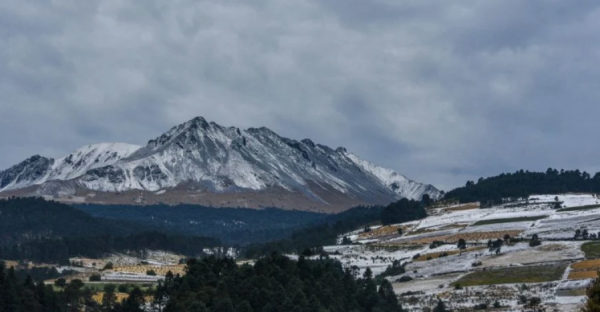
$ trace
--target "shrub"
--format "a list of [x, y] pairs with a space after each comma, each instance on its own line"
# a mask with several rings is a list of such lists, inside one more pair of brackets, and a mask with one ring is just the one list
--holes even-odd
[[146, 275], [152, 276], [156, 276], [157, 275], [155, 271], [153, 270], [147, 270], [146, 273]]
[[396, 282], [408, 282], [413, 280], [413, 278], [409, 276], [405, 275], [396, 280]]
[[122, 293], [127, 293], [128, 291], [128, 286], [125, 284], [120, 284], [118, 287], [118, 291]]
[[101, 281], [101, 276], [98, 274], [94, 274], [90, 276], [89, 279], [90, 282], [96, 282]]
[[103, 270], [112, 270], [113, 268], [113, 263], [111, 262], [107, 262], [104, 267]]
[[445, 244], [444, 242], [440, 241], [436, 241], [432, 242], [429, 246], [430, 249], [434, 249]]

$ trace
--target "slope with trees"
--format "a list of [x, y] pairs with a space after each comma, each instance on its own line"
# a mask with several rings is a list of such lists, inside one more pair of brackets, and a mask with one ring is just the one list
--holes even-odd
[[446, 193], [444, 199], [457, 199], [462, 203], [480, 201], [483, 207], [501, 203], [504, 198], [524, 198], [534, 194], [557, 194], [569, 192], [600, 192], [600, 173], [597, 173], [593, 176], [584, 171], [576, 170], [558, 170], [550, 168], [545, 172], [533, 172], [521, 170], [514, 173], [503, 173], [497, 176], [486, 178], [481, 178], [476, 182], [472, 181], [468, 181], [464, 187], [460, 187]]

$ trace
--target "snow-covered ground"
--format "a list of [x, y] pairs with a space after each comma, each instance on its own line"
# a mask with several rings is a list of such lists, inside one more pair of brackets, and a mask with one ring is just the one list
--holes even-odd
[[[591, 194], [549, 194], [532, 196], [526, 200], [508, 203], [493, 208], [448, 211], [446, 207], [434, 209], [427, 219], [396, 225], [406, 229], [403, 236], [389, 235], [377, 236], [362, 234], [362, 229], [340, 236], [338, 244], [345, 235], [356, 244], [324, 247], [330, 256], [339, 260], [345, 266], [358, 268], [361, 273], [369, 267], [375, 276], [381, 273], [397, 259], [405, 264], [406, 273], [396, 276], [387, 276], [405, 307], [412, 311], [422, 311], [423, 306], [431, 307], [436, 303], [438, 297], [448, 301], [453, 308], [469, 308], [484, 302], [481, 298], [488, 298], [489, 307], [497, 300], [506, 308], [497, 311], [521, 311], [523, 304], [519, 302], [519, 295], [540, 297], [547, 311], [577, 311], [585, 300], [582, 292], [592, 280], [568, 280], [570, 269], [569, 265], [585, 258], [580, 246], [586, 241], [572, 240], [576, 229], [587, 230], [591, 233], [598, 233], [600, 229], [600, 207], [583, 210], [563, 211], [555, 210], [557, 196], [562, 209], [567, 208], [596, 205], [600, 200]], [[467, 289], [456, 290], [450, 285], [466, 275], [476, 271], [514, 266], [533, 267], [550, 263], [560, 263], [568, 266], [560, 280], [545, 283], [472, 286]], [[500, 256], [490, 253], [487, 248], [487, 240], [503, 239], [506, 232], [512, 237], [523, 238], [524, 242], [503, 245]], [[459, 254], [455, 241], [459, 238], [466, 238], [468, 250]], [[528, 241], [534, 233], [542, 240], [542, 246], [530, 247]], [[453, 242], [433, 249], [428, 246], [433, 240]], [[413, 281], [401, 283], [396, 281], [403, 275], [411, 276]], [[422, 255], [431, 256], [431, 260], [419, 261], [412, 259]], [[489, 223], [476, 225], [480, 220]], [[449, 253], [444, 257], [438, 257], [442, 253]], [[481, 262], [477, 267], [472, 265]]]

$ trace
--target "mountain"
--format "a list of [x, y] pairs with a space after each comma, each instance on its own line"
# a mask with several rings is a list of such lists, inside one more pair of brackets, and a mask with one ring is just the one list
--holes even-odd
[[332, 212], [346, 209], [359, 204], [386, 204], [401, 198], [420, 199], [423, 193], [437, 199], [441, 192], [432, 186], [414, 182], [395, 172], [370, 163], [340, 147], [335, 150], [307, 139], [298, 141], [282, 137], [264, 127], [244, 130], [234, 127], [225, 127], [198, 117], [171, 129], [157, 138], [151, 140], [143, 147], [121, 143], [88, 145], [58, 160], [36, 155], [0, 173], [0, 196], [23, 195], [41, 195], [64, 201], [104, 203], [135, 203], [139, 204], [164, 203], [197, 203], [211, 206], [276, 207]]

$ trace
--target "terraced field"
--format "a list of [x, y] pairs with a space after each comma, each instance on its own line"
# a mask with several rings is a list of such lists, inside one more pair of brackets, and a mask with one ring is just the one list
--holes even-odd
[[454, 283], [463, 286], [492, 285], [499, 284], [532, 283], [550, 282], [551, 281], [560, 280], [567, 267], [567, 264], [558, 264], [554, 265], [529, 266], [523, 267], [512, 267], [486, 270], [484, 271], [479, 271], [466, 275]]
[[594, 270], [590, 271], [571, 271], [569, 274], [568, 279], [572, 280], [576, 280], [593, 278], [597, 278], [598, 276], [597, 271], [592, 271]]
[[126, 266], [116, 267], [112, 270], [115, 272], [119, 272], [145, 275], [147, 271], [152, 270], [159, 276], [165, 276], [170, 270], [174, 275], [178, 274], [183, 275], [185, 267], [184, 265], [166, 266], [137, 265], [139, 266]]
[[398, 233], [398, 229], [401, 228], [403, 232], [407, 232], [410, 228], [409, 226], [399, 225], [393, 225], [389, 226], [385, 226], [375, 229], [374, 229], [369, 232], [364, 232], [359, 234], [359, 239], [366, 239], [377, 238], [390, 235], [396, 234]]
[[[459, 233], [448, 235], [431, 236], [427, 237], [411, 239], [405, 241], [414, 244], [429, 244], [435, 241], [440, 241], [453, 244], [458, 242], [459, 239], [464, 239], [468, 242], [473, 242], [475, 241], [484, 242], [490, 239], [494, 240], [499, 238], [501, 239], [507, 234], [512, 237], [515, 237], [521, 234], [524, 230], [505, 230], [503, 231], [477, 232]], [[406, 242], [399, 241], [397, 243], [401, 244]]]
[[477, 222], [473, 224], [473, 226], [484, 225], [494, 224], [507, 223], [523, 222], [532, 221], [536, 221], [545, 218], [549, 216], [533, 216], [531, 217], [507, 218], [499, 219], [482, 220]]
[[582, 250], [585, 254], [586, 258], [589, 259], [600, 258], [600, 242], [588, 242], [582, 245]]
[[598, 276], [597, 272], [600, 270], [600, 259], [594, 259], [592, 260], [585, 260], [571, 265], [571, 270], [568, 277], [569, 279], [574, 280], [592, 278], [597, 278]]
[[[521, 311], [520, 295], [540, 297], [543, 308], [547, 311], [578, 312], [590, 279], [597, 277], [597, 271], [600, 267], [600, 241], [572, 240], [576, 229], [586, 229], [591, 233], [600, 233], [600, 205], [596, 207], [600, 199], [594, 194], [544, 194], [483, 209], [476, 209], [474, 205], [458, 205], [454, 203], [447, 207], [440, 206], [430, 210], [429, 217], [418, 221], [395, 225], [375, 231], [369, 240], [364, 240], [363, 245], [327, 246], [326, 250], [332, 257], [341, 261], [344, 266], [358, 268], [362, 274], [368, 267], [376, 277], [395, 261], [400, 261], [405, 265], [406, 275], [413, 279], [408, 282], [397, 282], [398, 276], [388, 277], [407, 312], [423, 312], [422, 306], [433, 306], [440, 297], [452, 303], [451, 309], [457, 311], [472, 311], [476, 302], [490, 304], [490, 300], [499, 300], [506, 308], [493, 311]], [[518, 238], [516, 242], [502, 246], [500, 253], [487, 252], [487, 240], [503, 239], [507, 234], [512, 238]], [[466, 240], [469, 248], [460, 255], [455, 243], [461, 238]], [[535, 233], [541, 238], [541, 246], [531, 246], [527, 243]], [[402, 225], [413, 229], [400, 236], [394, 233]], [[446, 243], [434, 249], [428, 248], [434, 240]], [[565, 209], [553, 209], [556, 197]], [[455, 290], [454, 283], [458, 283], [464, 288]]]
[[460, 206], [444, 208], [444, 211], [448, 212], [459, 211], [469, 210], [478, 209], [480, 208], [480, 204], [478, 203], [467, 203], [469, 204], [458, 205]]
[[[430, 258], [432, 259], [441, 257], [439, 256], [446, 253], [448, 257], [449, 256], [456, 255], [461, 253], [461, 251], [461, 250], [456, 249], [458, 250], [443, 251], [439, 252], [428, 253], [421, 255], [417, 258], [413, 260], [416, 261], [427, 261], [429, 257]], [[480, 251], [486, 249], [486, 247], [472, 247], [464, 250], [462, 250], [463, 253], [470, 252]]]

